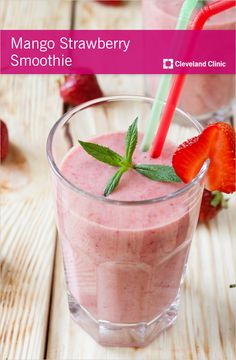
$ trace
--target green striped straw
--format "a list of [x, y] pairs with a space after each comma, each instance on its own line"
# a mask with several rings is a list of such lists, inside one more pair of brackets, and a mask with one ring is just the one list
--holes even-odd
[[[173, 75], [171, 74], [165, 74], [161, 76], [160, 81], [151, 111], [151, 115], [147, 124], [145, 133], [142, 141], [141, 146], [142, 151], [148, 151], [151, 145], [156, 132], [157, 123], [159, 122], [161, 115], [163, 107], [163, 102], [165, 102], [167, 98], [171, 82]], [[194, 9], [198, 4], [198, 0], [185, 0], [180, 12], [176, 26], [176, 30], [183, 30], [187, 29], [192, 13]]]

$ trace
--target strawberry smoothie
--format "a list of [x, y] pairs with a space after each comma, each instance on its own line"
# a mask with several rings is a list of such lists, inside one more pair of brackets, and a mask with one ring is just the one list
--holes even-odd
[[[178, 106], [193, 115], [208, 118], [210, 119], [211, 114], [220, 110], [223, 117], [230, 113], [230, 109], [232, 102], [235, 98], [235, 75], [213, 74], [208, 75], [188, 75], [182, 93]], [[165, 29], [163, 30], [175, 29], [177, 18], [184, 0], [173, 0], [169, 1], [163, 0], [143, 0], [143, 5], [144, 25], [146, 29]], [[207, 30], [234, 30], [236, 22], [236, 10], [233, 8], [215, 16], [209, 19], [204, 27]], [[160, 76], [147, 76], [147, 91], [150, 96], [155, 96], [156, 90]], [[204, 1], [208, 3], [213, 1]], [[223, 47], [223, 44], [218, 45]]]
[[[137, 201], [149, 200], [168, 195], [182, 188], [184, 183], [173, 183], [155, 182], [131, 170], [124, 174], [119, 185], [108, 198], [101, 198], [108, 181], [117, 169], [94, 159], [85, 152], [80, 145], [75, 145], [65, 156], [60, 168], [62, 175], [71, 183], [89, 195], [79, 191], [75, 194], [74, 190], [58, 182], [56, 186], [57, 212], [57, 220], [62, 246], [68, 289], [74, 300], [94, 318], [98, 320], [127, 324], [152, 321], [169, 309], [176, 301], [185, 267], [193, 232], [195, 228], [201, 199], [202, 186], [198, 184], [179, 196], [157, 202], [137, 203]], [[133, 158], [134, 163], [162, 164], [170, 165], [175, 146], [168, 141], [160, 158], [152, 159], [140, 150], [141, 134]], [[90, 141], [106, 146], [121, 154], [125, 154], [125, 132], [118, 132], [99, 136]], [[128, 204], [124, 201], [135, 202]], [[97, 200], [94, 196], [101, 196]]]

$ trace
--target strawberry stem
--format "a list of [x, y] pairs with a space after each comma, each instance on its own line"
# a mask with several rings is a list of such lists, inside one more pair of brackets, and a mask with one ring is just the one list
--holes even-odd
[[219, 191], [215, 190], [217, 191], [213, 191], [212, 194], [211, 206], [216, 207], [221, 204], [222, 204], [224, 197], [223, 199], [223, 194]]
[[56, 81], [59, 87], [60, 85], [61, 87], [61, 85], [64, 81], [65, 77], [64, 79], [64, 76], [61, 76], [57, 78]]

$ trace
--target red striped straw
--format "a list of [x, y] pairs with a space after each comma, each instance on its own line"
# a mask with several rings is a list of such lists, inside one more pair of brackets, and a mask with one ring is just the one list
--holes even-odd
[[[174, 78], [164, 110], [162, 116], [159, 127], [152, 146], [150, 154], [152, 158], [156, 158], [161, 154], [165, 141], [171, 122], [175, 109], [185, 81], [186, 74], [178, 74]], [[195, 17], [191, 25], [190, 30], [202, 30], [205, 23], [209, 18], [232, 7], [236, 6], [236, 0], [219, 0], [207, 5], [202, 8]]]

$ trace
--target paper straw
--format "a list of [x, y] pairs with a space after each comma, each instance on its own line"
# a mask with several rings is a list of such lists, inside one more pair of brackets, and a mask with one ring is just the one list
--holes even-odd
[[[151, 115], [147, 124], [145, 133], [142, 141], [141, 146], [142, 151], [148, 151], [151, 145], [156, 129], [157, 124], [160, 119], [163, 107], [163, 103], [166, 101], [171, 82], [173, 75], [171, 74], [167, 74], [161, 76], [159, 84], [151, 112]], [[199, 0], [185, 0], [185, 1], [181, 8], [176, 27], [176, 30], [183, 30], [187, 29], [189, 21], [193, 11], [197, 4]]]
[[[151, 151], [151, 157], [155, 158], [159, 156], [161, 153], [169, 128], [179, 97], [183, 86], [186, 74], [179, 74], [175, 76], [175, 77], [164, 109], [159, 127], [157, 133], [155, 137]], [[219, 13], [235, 6], [236, 2], [235, 0], [219, 0], [203, 7], [197, 15], [196, 15], [190, 28], [192, 30], [202, 30], [205, 23], [210, 17]]]

